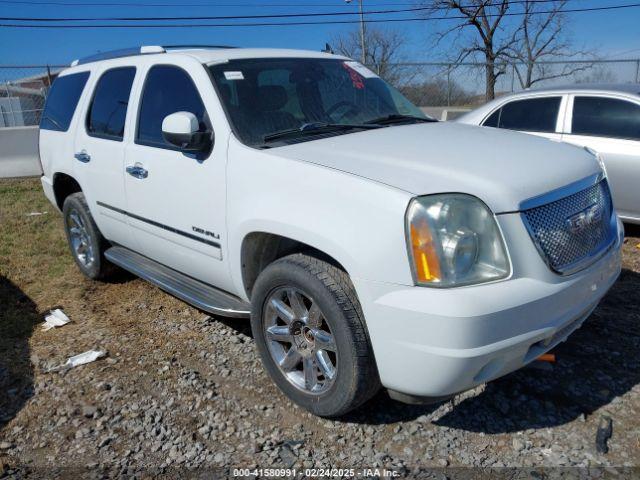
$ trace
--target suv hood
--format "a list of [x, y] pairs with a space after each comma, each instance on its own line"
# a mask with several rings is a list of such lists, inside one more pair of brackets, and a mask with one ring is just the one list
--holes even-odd
[[415, 195], [451, 192], [471, 194], [481, 199], [496, 213], [517, 211], [522, 201], [556, 189], [601, 171], [598, 161], [583, 149], [538, 137], [504, 130], [443, 122], [437, 123], [395, 126], [315, 140], [273, 149], [269, 153], [336, 169], [401, 189]]

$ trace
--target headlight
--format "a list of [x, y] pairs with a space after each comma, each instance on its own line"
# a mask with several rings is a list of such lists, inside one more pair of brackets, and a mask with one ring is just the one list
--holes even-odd
[[419, 285], [438, 287], [449, 287], [486, 282], [508, 277], [509, 273], [509, 263], [503, 239], [493, 214], [485, 204], [473, 196], [462, 194], [442, 194], [420, 197], [412, 200], [407, 212], [407, 229], [409, 252], [415, 282]]

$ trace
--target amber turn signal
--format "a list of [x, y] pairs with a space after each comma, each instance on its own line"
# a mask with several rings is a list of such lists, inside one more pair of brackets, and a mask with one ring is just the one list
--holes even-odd
[[426, 221], [422, 220], [415, 223], [410, 226], [411, 243], [417, 280], [424, 283], [437, 282], [441, 280], [441, 272], [439, 260], [435, 250], [435, 246], [433, 240], [429, 227]]

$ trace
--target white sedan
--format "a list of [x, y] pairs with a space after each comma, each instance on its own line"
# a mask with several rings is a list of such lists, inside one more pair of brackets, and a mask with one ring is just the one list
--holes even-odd
[[561, 88], [530, 90], [496, 99], [458, 118], [456, 122], [520, 131], [589, 148], [599, 153], [607, 171], [617, 212], [623, 220], [632, 223], [640, 223], [640, 125], [640, 84], [600, 85], [579, 84]]

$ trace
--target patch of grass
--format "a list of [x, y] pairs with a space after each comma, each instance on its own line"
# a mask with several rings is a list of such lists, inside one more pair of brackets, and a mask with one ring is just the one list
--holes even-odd
[[[67, 250], [66, 240], [62, 229], [60, 216], [44, 195], [38, 179], [10, 179], [0, 181], [0, 275], [17, 281], [37, 278], [41, 279], [58, 277], [73, 264]], [[47, 215], [27, 216], [30, 212], [47, 212]]]
[[[64, 281], [63, 277], [75, 267], [68, 252], [60, 215], [45, 197], [38, 179], [9, 179], [0, 181], [0, 282], [0, 301], [4, 308], [0, 309], [0, 338], [18, 334], [31, 327], [30, 323], [38, 319], [37, 310], [31, 298], [41, 297], [50, 288], [57, 289]], [[29, 315], [25, 315], [24, 302], [30, 302]], [[46, 215], [28, 216], [30, 212], [46, 212]]]

